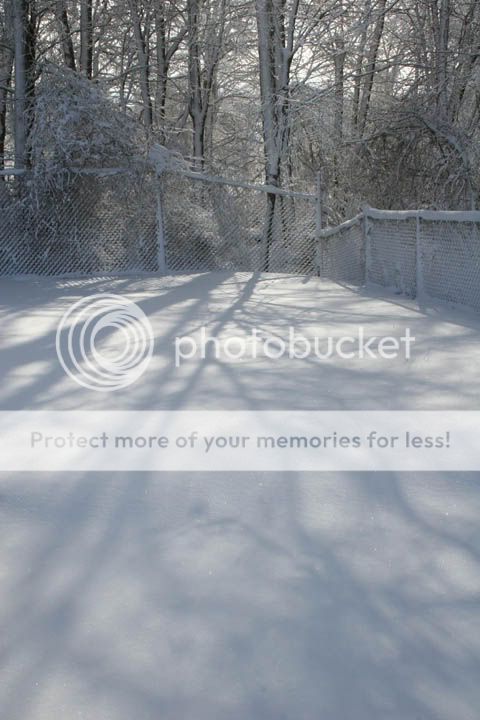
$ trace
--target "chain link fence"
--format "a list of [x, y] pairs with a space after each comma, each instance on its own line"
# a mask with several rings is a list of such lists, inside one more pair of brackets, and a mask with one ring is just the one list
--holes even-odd
[[110, 169], [76, 171], [48, 179], [26, 174], [4, 174], [0, 179], [0, 275], [88, 275], [138, 272], [193, 273], [217, 270], [317, 274], [334, 281], [357, 286], [373, 283], [412, 297], [423, 295], [480, 309], [480, 212], [381, 211], [366, 207], [360, 215], [337, 227], [320, 231], [320, 193], [312, 195], [167, 169], [158, 174], [143, 167], [135, 171]]
[[316, 206], [315, 196], [245, 183], [237, 183], [218, 178], [197, 178], [194, 174], [166, 173], [162, 176], [161, 186], [166, 269], [175, 272], [195, 272], [212, 270], [259, 271], [310, 274], [315, 272]]
[[321, 239], [317, 246], [316, 261], [320, 275], [336, 282], [352, 285], [363, 285], [365, 281], [365, 255], [364, 222], [363, 215], [358, 215], [352, 219], [336, 227], [323, 230], [320, 234]]
[[131, 271], [154, 271], [158, 268], [155, 208], [155, 180], [153, 176], [102, 171], [102, 173], [73, 173], [56, 176], [55, 182], [45, 184], [39, 179], [28, 174], [5, 176], [0, 184], [0, 275], [30, 274], [39, 275], [53, 275], [109, 273]]
[[359, 216], [339, 226], [321, 231], [316, 255], [318, 272], [326, 278], [342, 283], [358, 286], [371, 283], [411, 297], [427, 297], [465, 306], [480, 310], [480, 212], [386, 211], [366, 208]]
[[316, 196], [196, 175], [192, 173], [165, 172], [158, 176], [153, 172], [124, 172], [113, 170], [86, 170], [55, 177], [55, 182], [43, 183], [42, 179], [24, 174], [0, 177], [0, 275], [32, 274], [53, 275], [133, 272], [189, 273], [218, 270], [234, 270], [303, 273], [315, 272]]

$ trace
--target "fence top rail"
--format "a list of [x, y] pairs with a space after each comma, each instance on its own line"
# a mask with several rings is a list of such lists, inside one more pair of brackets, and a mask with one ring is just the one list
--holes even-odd
[[401, 211], [389, 210], [385, 210], [364, 206], [361, 213], [346, 221], [336, 226], [325, 228], [320, 231], [319, 237], [324, 238], [330, 237], [347, 230], [360, 222], [364, 218], [376, 220], [396, 221], [402, 221], [412, 219], [416, 220], [419, 219], [431, 222], [447, 222], [480, 223], [480, 211], [443, 211], [421, 210], [405, 210]]
[[464, 222], [480, 222], [480, 211], [445, 211], [422, 210], [423, 209], [398, 211], [394, 210], [383, 210], [366, 206], [362, 210], [368, 218], [380, 220], [402, 220], [415, 219], [419, 218], [427, 221]]
[[359, 213], [359, 214], [348, 220], [336, 226], [323, 229], [320, 231], [319, 236], [323, 238], [329, 237], [338, 233], [345, 231], [361, 222], [364, 216], [363, 213]]
[[174, 174], [178, 174], [184, 177], [198, 181], [247, 189], [289, 197], [295, 197], [304, 199], [312, 202], [316, 202], [316, 195], [312, 194], [287, 190], [270, 185], [259, 185], [245, 181], [233, 180], [219, 176], [191, 172], [184, 170], [172, 170], [168, 169], [165, 171]]
[[12, 168], [14, 167], [10, 168], [0, 169], [0, 177], [4, 176], [9, 177], [7, 176], [22, 175], [26, 173], [25, 169], [19, 168]]
[[[288, 197], [299, 198], [315, 203], [317, 199], [316, 195], [312, 194], [288, 190], [271, 185], [261, 185], [239, 180], [233, 180], [219, 176], [197, 173], [175, 168], [176, 169], [163, 169], [156, 174], [160, 175], [166, 172], [179, 175], [196, 181], [241, 188]], [[74, 174], [101, 177], [133, 172], [131, 167], [88, 168], [70, 168], [66, 171]], [[0, 176], [8, 176], [28, 174], [29, 170], [18, 168], [10, 168], [8, 169], [0, 169]], [[147, 165], [146, 170], [155, 170], [151, 165]]]

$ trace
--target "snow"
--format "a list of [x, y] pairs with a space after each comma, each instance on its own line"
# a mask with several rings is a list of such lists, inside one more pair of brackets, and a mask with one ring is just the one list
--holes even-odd
[[[480, 550], [478, 473], [234, 473], [219, 474], [137, 473], [44, 475], [39, 473], [0, 474], [0, 709], [5, 720], [49, 720], [54, 717], [90, 720], [347, 720], [475, 720], [480, 706]], [[440, 307], [420, 307], [401, 297], [353, 291], [314, 279], [244, 274], [208, 274], [196, 276], [77, 279], [2, 279], [0, 294], [0, 409], [198, 409], [245, 410], [479, 409], [480, 320], [475, 315]], [[156, 338], [153, 361], [142, 379], [127, 389], [107, 396], [81, 388], [65, 375], [55, 355], [55, 332], [62, 313], [77, 299], [97, 292], [118, 292], [136, 301], [150, 318]], [[257, 328], [286, 337], [290, 326], [305, 334], [351, 335], [361, 324], [371, 334], [400, 335], [408, 326], [417, 339], [411, 360], [289, 360], [247, 359], [234, 363], [193, 360], [175, 369], [173, 340], [197, 330], [204, 324], [220, 338]]]

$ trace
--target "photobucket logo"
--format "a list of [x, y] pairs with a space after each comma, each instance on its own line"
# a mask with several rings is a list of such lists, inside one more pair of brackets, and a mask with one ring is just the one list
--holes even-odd
[[106, 392], [118, 390], [132, 384], [143, 374], [152, 356], [154, 339], [150, 322], [139, 306], [123, 296], [112, 294], [98, 294], [81, 299], [70, 306], [63, 316], [58, 327], [56, 337], [56, 349], [59, 360], [66, 373], [79, 384], [89, 389]]
[[290, 326], [287, 339], [263, 334], [254, 328], [249, 335], [228, 337], [224, 339], [208, 335], [206, 327], [200, 329], [200, 337], [184, 336], [175, 338], [175, 363], [177, 368], [186, 361], [198, 358], [203, 360], [209, 357], [225, 362], [239, 361], [245, 359], [255, 359], [262, 357], [271, 360], [279, 360], [285, 358], [292, 360], [303, 360], [309, 358], [319, 361], [325, 361], [335, 357], [345, 360], [356, 359], [394, 359], [400, 356], [410, 360], [412, 344], [416, 341], [408, 327], [401, 337], [387, 336], [366, 336], [364, 328], [359, 326], [355, 335], [335, 336], [320, 336], [308, 337], [297, 332]]

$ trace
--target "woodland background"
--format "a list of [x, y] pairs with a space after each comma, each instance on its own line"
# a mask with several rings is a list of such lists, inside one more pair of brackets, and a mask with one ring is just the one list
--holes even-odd
[[312, 190], [321, 171], [329, 223], [335, 223], [354, 213], [363, 201], [382, 208], [478, 208], [480, 191], [480, 2], [474, 0], [225, 0], [0, 0], [0, 168], [29, 168], [39, 173], [74, 167], [112, 167], [136, 162], [157, 142], [186, 157], [194, 170], [303, 190]]

